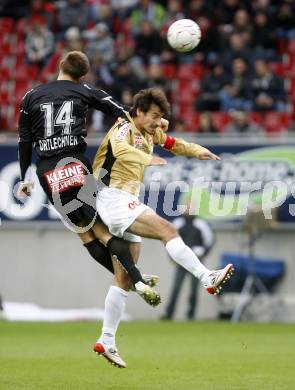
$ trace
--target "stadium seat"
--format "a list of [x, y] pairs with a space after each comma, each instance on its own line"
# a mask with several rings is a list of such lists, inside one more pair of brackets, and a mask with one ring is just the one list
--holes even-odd
[[35, 80], [37, 77], [39, 70], [37, 66], [31, 65], [22, 65], [18, 67], [17, 66], [16, 71], [15, 79], [16, 81], [25, 80]]
[[14, 19], [10, 18], [8, 18], [4, 17], [0, 18], [0, 34], [3, 35], [6, 33], [9, 33], [13, 31], [14, 25]]
[[26, 80], [20, 80], [16, 81], [14, 94], [16, 102], [20, 102], [22, 99], [25, 93], [30, 89], [31, 83], [28, 79]]
[[1, 55], [2, 56], [6, 56], [11, 55], [15, 53], [15, 46], [9, 42], [5, 41], [2, 41], [0, 49]]
[[176, 73], [176, 65], [172, 64], [163, 64], [162, 67], [163, 73], [166, 79], [173, 79]]
[[263, 121], [263, 117], [261, 113], [259, 112], [250, 112], [249, 116], [250, 116], [251, 121], [259, 125], [262, 125]]
[[24, 55], [22, 54], [17, 54], [15, 58], [15, 63], [16, 69], [20, 69], [22, 67], [26, 65]]
[[267, 132], [270, 133], [281, 132], [286, 130], [290, 127], [291, 123], [291, 118], [290, 114], [286, 113], [272, 112], [267, 112], [265, 115], [264, 119], [263, 124]]
[[20, 18], [16, 23], [15, 30], [19, 38], [24, 37], [26, 30], [27, 26], [27, 22], [28, 23], [26, 18]]
[[197, 79], [198, 81], [201, 77], [202, 73], [202, 69], [201, 65], [197, 64], [181, 64], [179, 67], [177, 74], [177, 78], [180, 79], [188, 79], [192, 80]]
[[293, 39], [289, 41], [288, 48], [288, 52], [291, 53], [295, 53], [295, 39]]
[[288, 40], [284, 38], [277, 38], [276, 42], [277, 46], [277, 50], [280, 54], [284, 55], [287, 51], [288, 47], [287, 48], [288, 44]]
[[5, 67], [4, 67], [0, 69], [0, 81], [2, 80], [4, 81], [10, 78], [10, 69]]
[[184, 121], [188, 132], [197, 132], [199, 127], [199, 113], [196, 112], [192, 110], [185, 112], [181, 112], [181, 114], [180, 118]]
[[25, 45], [23, 41], [22, 40], [18, 40], [16, 44], [16, 52], [18, 56], [22, 55], [25, 59]]
[[43, 69], [41, 74], [44, 73], [48, 74], [46, 73], [54, 74], [56, 73], [56, 69], [58, 62], [60, 59], [62, 55], [62, 52], [60, 48], [59, 50], [54, 53], [51, 57], [46, 65]]
[[19, 114], [20, 110], [20, 106], [15, 104], [10, 104], [6, 105], [1, 105], [1, 127], [13, 132], [17, 130], [18, 124]]
[[284, 77], [286, 73], [286, 69], [287, 71], [285, 64], [281, 62], [271, 62], [269, 65], [272, 72], [279, 76]]
[[2, 127], [10, 130], [11, 129], [15, 129], [14, 122], [14, 116], [15, 108], [14, 104], [6, 104], [8, 105], [3, 104], [2, 106], [1, 104], [1, 126], [4, 126]]
[[200, 113], [196, 111], [195, 111], [194, 107], [185, 103], [180, 103], [178, 106], [178, 118], [184, 121], [188, 132], [197, 132], [199, 127], [199, 117]]
[[212, 117], [213, 125], [217, 128], [219, 132], [223, 132], [223, 131], [225, 127], [231, 120], [230, 116], [228, 113], [220, 112], [212, 112]]
[[190, 105], [194, 106], [195, 101], [199, 91], [197, 87], [194, 83], [189, 80], [179, 80], [177, 86], [176, 90], [176, 94], [174, 94], [176, 100], [181, 103], [186, 103]]
[[10, 103], [12, 99], [11, 94], [10, 95], [9, 91], [1, 90], [0, 93], [0, 104], [3, 105], [3, 104], [6, 105]]

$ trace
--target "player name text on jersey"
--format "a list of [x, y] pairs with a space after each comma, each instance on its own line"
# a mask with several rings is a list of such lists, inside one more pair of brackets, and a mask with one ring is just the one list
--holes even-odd
[[69, 146], [74, 146], [78, 144], [78, 137], [71, 135], [64, 135], [66, 136], [55, 137], [47, 139], [41, 140], [39, 140], [39, 145], [40, 151], [47, 151], [54, 150], [62, 148]]

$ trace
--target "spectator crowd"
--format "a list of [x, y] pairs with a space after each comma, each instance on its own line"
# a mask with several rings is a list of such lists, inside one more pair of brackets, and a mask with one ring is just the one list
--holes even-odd
[[[173, 126], [180, 131], [197, 131], [208, 134], [225, 133], [262, 134], [268, 122], [286, 128], [290, 128], [295, 97], [295, 75], [292, 69], [295, 62], [295, 11], [295, 2], [290, 0], [277, 1], [273, 0], [169, 0], [165, 1], [141, 0], [60, 0], [56, 1], [36, 0], [3, 0], [0, 6], [0, 41], [1, 57], [0, 98], [1, 102], [0, 121], [2, 129], [15, 129], [21, 96], [32, 86], [55, 78], [58, 61], [65, 52], [72, 50], [84, 50], [91, 62], [92, 70], [88, 78], [89, 82], [107, 91], [125, 104], [131, 105], [133, 94], [142, 88], [157, 86], [165, 90], [172, 104], [173, 114]], [[202, 38], [198, 47], [190, 53], [178, 54], [168, 46], [166, 39], [167, 30], [171, 23], [180, 18], [191, 18], [201, 26]], [[89, 128], [94, 132], [105, 131], [109, 124], [100, 112], [95, 112], [89, 116]], [[270, 132], [278, 130], [272, 124]], [[278, 119], [270, 120], [271, 115]]]

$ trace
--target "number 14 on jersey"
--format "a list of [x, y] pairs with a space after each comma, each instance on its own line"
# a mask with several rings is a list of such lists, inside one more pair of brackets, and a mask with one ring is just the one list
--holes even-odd
[[54, 116], [54, 109], [53, 102], [48, 103], [44, 103], [40, 105], [40, 109], [44, 112], [45, 128], [45, 139], [53, 135], [55, 126], [61, 126], [63, 129], [63, 135], [67, 135], [71, 134], [71, 126], [75, 123], [76, 119], [73, 115], [73, 101], [65, 101], [59, 109], [55, 117]]

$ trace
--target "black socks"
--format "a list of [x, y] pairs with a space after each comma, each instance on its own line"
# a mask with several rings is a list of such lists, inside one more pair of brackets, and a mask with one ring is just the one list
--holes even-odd
[[142, 277], [140, 272], [136, 266], [134, 262], [131, 254], [129, 248], [128, 243], [122, 239], [116, 237], [112, 237], [107, 243], [107, 247], [112, 256], [116, 258], [116, 259], [125, 270], [128, 274], [134, 285], [140, 281], [145, 283]]
[[114, 270], [112, 262], [111, 256], [108, 249], [97, 239], [94, 239], [94, 240], [88, 243], [84, 244], [84, 246], [88, 251], [93, 258], [100, 264], [112, 273], [114, 274]]

